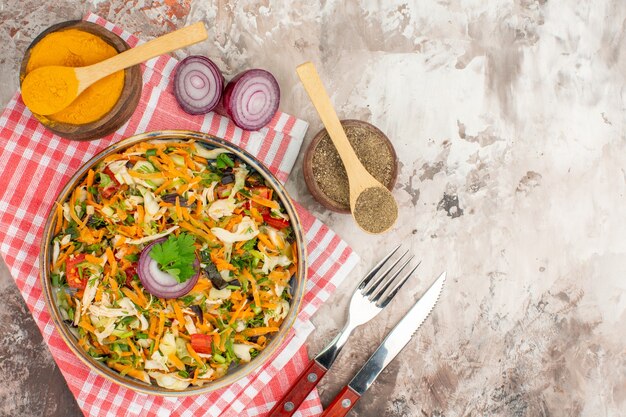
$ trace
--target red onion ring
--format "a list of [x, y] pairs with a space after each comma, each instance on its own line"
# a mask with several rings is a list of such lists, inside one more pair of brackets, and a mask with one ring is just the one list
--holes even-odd
[[208, 113], [216, 107], [220, 101], [224, 84], [224, 79], [218, 67], [209, 59], [203, 56], [194, 55], [186, 58], [179, 62], [175, 68], [174, 85], [174, 93], [177, 100], [180, 105], [185, 112], [195, 115]]
[[273, 75], [264, 69], [250, 69], [237, 75], [227, 84], [222, 97], [222, 109], [233, 121], [236, 125], [243, 129], [253, 131], [258, 130], [265, 126], [272, 120], [278, 109], [280, 101], [280, 89], [278, 83]]
[[194, 264], [195, 275], [183, 283], [179, 283], [174, 277], [158, 269], [158, 263], [153, 259], [149, 255], [154, 245], [161, 243], [168, 238], [161, 238], [152, 242], [142, 250], [138, 263], [137, 273], [144, 288], [151, 294], [157, 297], [167, 299], [178, 298], [188, 293], [195, 285], [199, 279], [200, 269], [200, 263], [198, 259], [195, 259]]

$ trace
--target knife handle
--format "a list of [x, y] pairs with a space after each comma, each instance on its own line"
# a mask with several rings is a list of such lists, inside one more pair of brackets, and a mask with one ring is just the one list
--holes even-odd
[[350, 386], [345, 386], [339, 394], [335, 398], [329, 406], [323, 413], [320, 417], [341, 417], [346, 416], [355, 404], [360, 398], [360, 395], [349, 387]]
[[313, 359], [309, 363], [302, 373], [301, 373], [296, 381], [279, 401], [275, 405], [270, 412], [267, 417], [287, 417], [291, 416], [297, 411], [299, 407], [306, 398], [313, 390], [328, 370]]

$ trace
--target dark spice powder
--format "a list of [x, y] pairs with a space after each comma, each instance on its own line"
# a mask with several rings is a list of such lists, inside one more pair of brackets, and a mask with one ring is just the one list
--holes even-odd
[[[349, 185], [346, 170], [327, 132], [316, 146], [312, 160], [312, 168], [314, 179], [321, 191], [329, 198], [346, 210], [350, 209], [349, 198]], [[358, 158], [370, 174], [385, 186], [390, 187], [395, 163], [394, 157], [385, 142], [385, 138], [379, 133], [362, 126], [344, 126], [346, 134]]]
[[392, 227], [398, 217], [398, 209], [395, 200], [389, 191], [381, 187], [372, 187], [366, 189], [358, 196], [353, 214], [355, 219], [361, 228], [370, 233], [381, 233]]

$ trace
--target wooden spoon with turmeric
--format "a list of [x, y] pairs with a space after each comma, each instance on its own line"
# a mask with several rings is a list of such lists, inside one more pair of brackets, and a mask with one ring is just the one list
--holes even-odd
[[41, 115], [49, 115], [59, 112], [68, 106], [86, 89], [94, 83], [107, 76], [160, 55], [203, 41], [208, 37], [205, 27], [202, 21], [157, 38], [98, 63], [83, 67], [47, 66], [33, 70], [25, 77], [21, 87], [22, 98], [27, 107], [34, 113]]

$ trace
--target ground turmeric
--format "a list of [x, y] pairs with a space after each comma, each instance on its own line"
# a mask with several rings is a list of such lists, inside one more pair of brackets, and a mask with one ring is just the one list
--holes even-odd
[[[117, 54], [116, 49], [96, 35], [76, 29], [67, 29], [48, 34], [32, 48], [26, 68], [26, 74], [38, 68], [46, 66], [56, 66], [77, 67], [90, 65], [111, 57]], [[88, 88], [67, 107], [59, 112], [45, 117], [52, 121], [79, 125], [93, 122], [99, 119], [112, 109], [120, 97], [124, 83], [124, 71], [120, 71], [98, 81]], [[65, 78], [59, 78], [59, 89], [74, 87]], [[50, 100], [49, 91], [45, 93], [33, 95], [42, 100]]]

